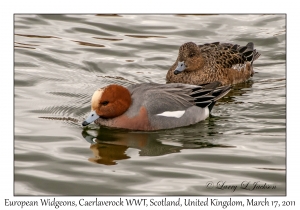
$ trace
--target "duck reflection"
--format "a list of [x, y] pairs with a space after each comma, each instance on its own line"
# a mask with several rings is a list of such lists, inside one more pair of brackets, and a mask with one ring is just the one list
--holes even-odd
[[250, 91], [248, 90], [253, 87], [254, 81], [252, 80], [248, 80], [248, 81], [241, 83], [240, 83], [233, 85], [232, 90], [224, 97], [220, 99], [216, 105], [218, 105], [222, 103], [223, 102], [228, 102], [236, 104], [240, 104], [245, 102], [235, 100], [237, 99], [236, 98], [236, 96], [241, 96]]
[[[203, 124], [196, 126], [189, 126], [188, 128], [167, 130], [155, 132], [137, 132], [125, 130], [107, 128], [103, 127], [95, 129], [87, 128], [82, 131], [82, 135], [85, 140], [91, 144], [90, 147], [93, 153], [94, 157], [87, 159], [91, 162], [107, 165], [116, 165], [118, 161], [122, 160], [129, 159], [128, 148], [139, 149], [138, 155], [142, 156], [159, 156], [179, 152], [183, 149], [196, 149], [216, 147], [234, 147], [232, 146], [212, 143], [206, 140], [205, 136], [210, 136], [215, 134], [214, 132], [208, 129], [204, 136], [199, 134], [195, 140], [195, 136], [191, 130], [198, 130], [201, 126], [203, 129]], [[205, 125], [211, 126], [213, 122]], [[188, 132], [181, 132], [185, 130]], [[203, 140], [197, 140], [198, 138]]]
[[118, 160], [121, 160], [131, 158], [125, 154], [126, 150], [130, 147], [122, 145], [116, 145], [104, 143], [99, 143], [91, 144], [90, 148], [92, 151], [95, 157], [87, 159], [91, 162], [107, 165], [114, 165], [117, 163], [114, 161]]

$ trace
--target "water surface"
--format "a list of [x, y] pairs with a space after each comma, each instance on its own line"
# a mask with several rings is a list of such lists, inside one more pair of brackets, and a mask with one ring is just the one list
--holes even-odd
[[[14, 195], [286, 195], [286, 76], [285, 72], [286, 58], [286, 32], [285, 15], [81, 15], [15, 15], [14, 64], [15, 135], [14, 150]], [[106, 128], [92, 125], [85, 129], [80, 125], [90, 110], [90, 101], [92, 93], [98, 88], [114, 83], [125, 85], [133, 83], [148, 82], [165, 83], [165, 74], [176, 59], [179, 46], [188, 40], [200, 44], [219, 41], [244, 45], [251, 41], [255, 43], [255, 48], [262, 54], [254, 66], [257, 73], [247, 82], [236, 85], [230, 93], [216, 104], [209, 119], [192, 126], [153, 132], [140, 132]], [[270, 186], [270, 189], [240, 189], [247, 184], [253, 187], [256, 181], [259, 185]], [[229, 186], [239, 186], [233, 191]]]

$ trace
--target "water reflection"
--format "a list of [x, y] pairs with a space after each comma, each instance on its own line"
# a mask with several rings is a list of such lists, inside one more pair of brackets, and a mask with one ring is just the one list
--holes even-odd
[[73, 42], [75, 42], [81, 45], [95, 47], [106, 47], [104, 45], [91, 43], [87, 42], [79, 41], [74, 41], [73, 39]]
[[164, 36], [152, 36], [154, 35], [150, 36], [148, 34], [148, 36], [134, 35], [124, 35], [126, 36], [136, 38], [168, 38]]
[[249, 80], [243, 83], [235, 84], [232, 89], [226, 96], [226, 97], [221, 98], [218, 102], [218, 103], [223, 102], [238, 104], [245, 103], [242, 101], [236, 101], [235, 96], [241, 96], [250, 91], [250, 87], [251, 89], [255, 81], [251, 80]]
[[47, 36], [35, 35], [29, 34], [31, 35], [27, 34], [14, 34], [17, 36], [22, 36], [32, 38], [54, 38], [61, 39], [61, 38], [53, 36]]
[[[128, 131], [120, 129], [113, 129], [116, 131], [112, 131], [112, 129], [102, 127], [98, 129], [86, 129], [86, 128], [82, 131], [82, 135], [85, 140], [91, 144], [90, 147], [93, 153], [94, 157], [89, 158], [88, 160], [95, 163], [107, 165], [116, 165], [118, 160], [123, 160], [131, 158], [126, 152], [129, 148], [139, 149], [139, 156], [160, 156], [173, 153], [177, 153], [184, 149], [196, 149], [217, 147], [230, 148], [235, 147], [233, 146], [213, 143], [214, 142], [208, 142], [207, 140], [199, 141], [182, 140], [178, 141], [170, 139], [163, 139], [161, 138], [167, 134], [164, 131], [160, 132], [136, 132]], [[94, 134], [89, 133], [93, 132]]]
[[126, 150], [130, 147], [127, 146], [104, 143], [98, 142], [100, 143], [91, 144], [90, 149], [92, 150], [94, 157], [87, 159], [91, 162], [107, 165], [116, 165], [116, 160], [121, 160], [131, 158], [125, 154]]
[[109, 41], [120, 41], [124, 39], [118, 39], [108, 38], [104, 38], [100, 37], [102, 38], [98, 37], [93, 37], [91, 38], [98, 39]]

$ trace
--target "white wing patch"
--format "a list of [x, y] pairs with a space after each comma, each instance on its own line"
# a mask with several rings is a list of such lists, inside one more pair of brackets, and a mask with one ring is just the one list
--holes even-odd
[[205, 109], [205, 120], [209, 115], [209, 110], [207, 106]]
[[162, 113], [156, 115], [159, 115], [157, 116], [172, 117], [178, 118], [182, 117], [185, 112], [185, 110], [181, 110], [183, 111], [166, 111]]

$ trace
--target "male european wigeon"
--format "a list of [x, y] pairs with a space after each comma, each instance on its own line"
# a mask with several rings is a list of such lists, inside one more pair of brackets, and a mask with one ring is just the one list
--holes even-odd
[[127, 88], [119, 85], [113, 84], [95, 91], [92, 97], [91, 104], [91, 112], [82, 125], [85, 126], [93, 122], [104, 126], [134, 130], [154, 130], [167, 129], [191, 125], [206, 119], [215, 103], [219, 99], [226, 95], [230, 91], [231, 86], [216, 87], [220, 85], [219, 81], [201, 86], [175, 83], [169, 84], [159, 84], [151, 83], [135, 84], [128, 87]]
[[221, 43], [217, 42], [203, 45], [197, 45], [191, 41], [182, 45], [179, 49], [178, 57], [176, 61], [169, 70], [166, 76], [167, 83], [184, 83], [198, 85], [218, 81], [223, 85], [235, 84], [244, 82], [254, 75], [253, 66], [253, 62], [261, 55], [254, 49], [254, 45], [251, 41], [245, 46], [235, 45], [227, 43]]

